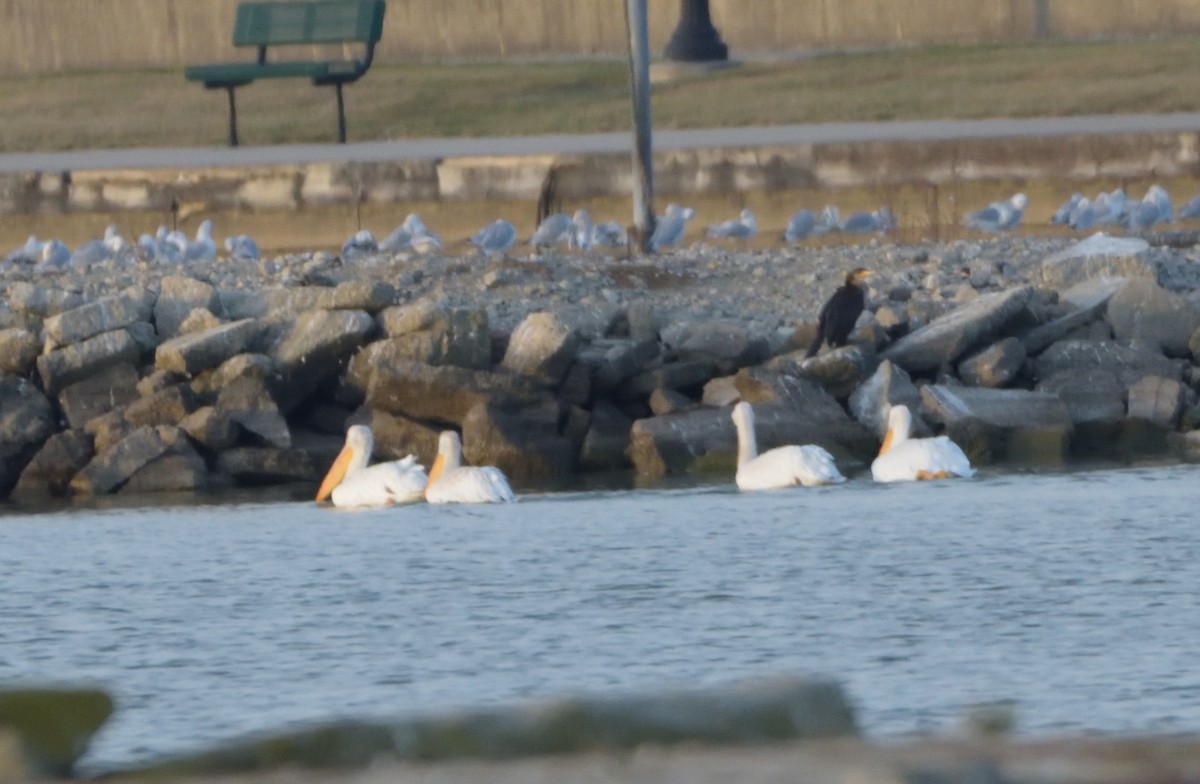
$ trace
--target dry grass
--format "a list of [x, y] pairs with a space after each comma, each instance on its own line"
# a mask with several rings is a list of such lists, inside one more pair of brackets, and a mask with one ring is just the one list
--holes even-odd
[[[1043, 116], [1101, 113], [1200, 111], [1200, 94], [1193, 85], [1200, 68], [1200, 41], [1190, 37], [1152, 41], [1061, 44], [932, 47], [884, 52], [832, 55], [778, 64], [750, 64], [702, 78], [655, 86], [653, 111], [656, 128], [685, 128], [836, 121]], [[624, 130], [628, 125], [627, 73], [622, 62], [378, 66], [347, 92], [348, 127], [351, 140]], [[0, 81], [0, 151], [17, 151], [118, 147], [220, 145], [226, 132], [225, 95], [184, 81], [180, 72], [158, 70], [11, 76]], [[332, 91], [297, 79], [255, 84], [239, 91], [239, 123], [243, 144], [332, 142], [336, 124]]]

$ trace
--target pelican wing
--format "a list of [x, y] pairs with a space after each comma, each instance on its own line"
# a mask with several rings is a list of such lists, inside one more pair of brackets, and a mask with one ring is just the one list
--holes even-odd
[[736, 476], [737, 487], [743, 490], [760, 490], [780, 488], [797, 485], [810, 486], [839, 483], [845, 480], [838, 470], [831, 455], [823, 448], [813, 445], [796, 446], [792, 445], [768, 450], [739, 467]]
[[927, 476], [950, 476], [964, 478], [972, 476], [974, 472], [966, 455], [955, 443], [945, 436], [934, 438], [911, 439], [898, 444], [872, 462], [872, 475], [876, 482], [912, 481]]
[[332, 500], [335, 506], [341, 507], [382, 506], [420, 501], [427, 478], [424, 468], [410, 455], [402, 460], [377, 464], [348, 474], [332, 492]]
[[504, 474], [496, 467], [470, 467], [462, 466], [446, 472], [429, 486], [425, 492], [426, 500], [431, 503], [496, 503], [512, 501], [516, 498]]

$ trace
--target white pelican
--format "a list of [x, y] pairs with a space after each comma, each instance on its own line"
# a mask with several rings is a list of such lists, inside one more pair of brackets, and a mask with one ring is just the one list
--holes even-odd
[[974, 472], [966, 455], [955, 443], [945, 436], [933, 438], [911, 438], [912, 416], [905, 405], [893, 405], [888, 413], [888, 430], [878, 455], [871, 465], [874, 481], [888, 482], [951, 478], [966, 478], [972, 476]]
[[428, 481], [424, 489], [424, 496], [429, 503], [495, 503], [512, 501], [515, 497], [504, 474], [496, 467], [470, 467], [461, 465], [461, 441], [456, 431], [444, 431], [440, 434], [438, 453], [428, 477]]
[[369, 427], [362, 425], [354, 425], [348, 429], [344, 446], [322, 483], [316, 497], [318, 503], [330, 497], [334, 505], [340, 507], [357, 507], [380, 506], [419, 501], [427, 483], [425, 471], [411, 454], [401, 460], [368, 465], [373, 451], [373, 436]]
[[810, 486], [839, 483], [846, 481], [836, 467], [833, 457], [822, 447], [814, 445], [793, 445], [777, 447], [758, 455], [754, 425], [755, 419], [751, 405], [743, 400], [734, 406], [732, 417], [738, 437], [738, 465], [735, 481], [740, 490], [766, 490], [798, 485]]

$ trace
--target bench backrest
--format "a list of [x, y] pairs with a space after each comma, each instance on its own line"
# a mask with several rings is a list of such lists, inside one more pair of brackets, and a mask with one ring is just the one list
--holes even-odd
[[282, 2], [245, 2], [238, 5], [233, 38], [234, 46], [260, 46], [332, 43], [359, 41], [372, 44], [381, 39], [385, 0], [286, 0]]

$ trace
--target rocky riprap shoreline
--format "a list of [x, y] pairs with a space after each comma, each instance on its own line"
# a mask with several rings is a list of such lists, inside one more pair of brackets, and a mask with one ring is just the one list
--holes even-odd
[[[948, 432], [978, 464], [1059, 465], [1071, 459], [1200, 454], [1200, 269], [1194, 248], [1098, 235], [1087, 240], [1020, 237], [930, 245], [880, 244], [757, 250], [701, 245], [648, 260], [557, 254], [535, 258], [371, 256], [348, 259], [322, 252], [251, 261], [222, 260], [185, 267], [156, 267], [130, 258], [93, 270], [36, 275], [18, 265], [6, 271], [0, 327], [0, 494], [28, 503], [51, 497], [163, 491], [212, 491], [238, 486], [318, 481], [351, 423], [368, 423], [375, 433], [377, 460], [415, 454], [428, 466], [441, 428], [460, 429], [468, 463], [497, 465], [526, 488], [556, 476], [631, 469], [646, 478], [704, 470], [733, 474], [735, 435], [727, 406], [738, 397], [756, 404], [762, 448], [789, 443], [822, 443], [852, 473], [877, 451], [885, 405], [904, 402], [914, 410], [920, 432]], [[804, 359], [820, 304], [856, 265], [874, 269], [868, 308], [850, 346]]]

